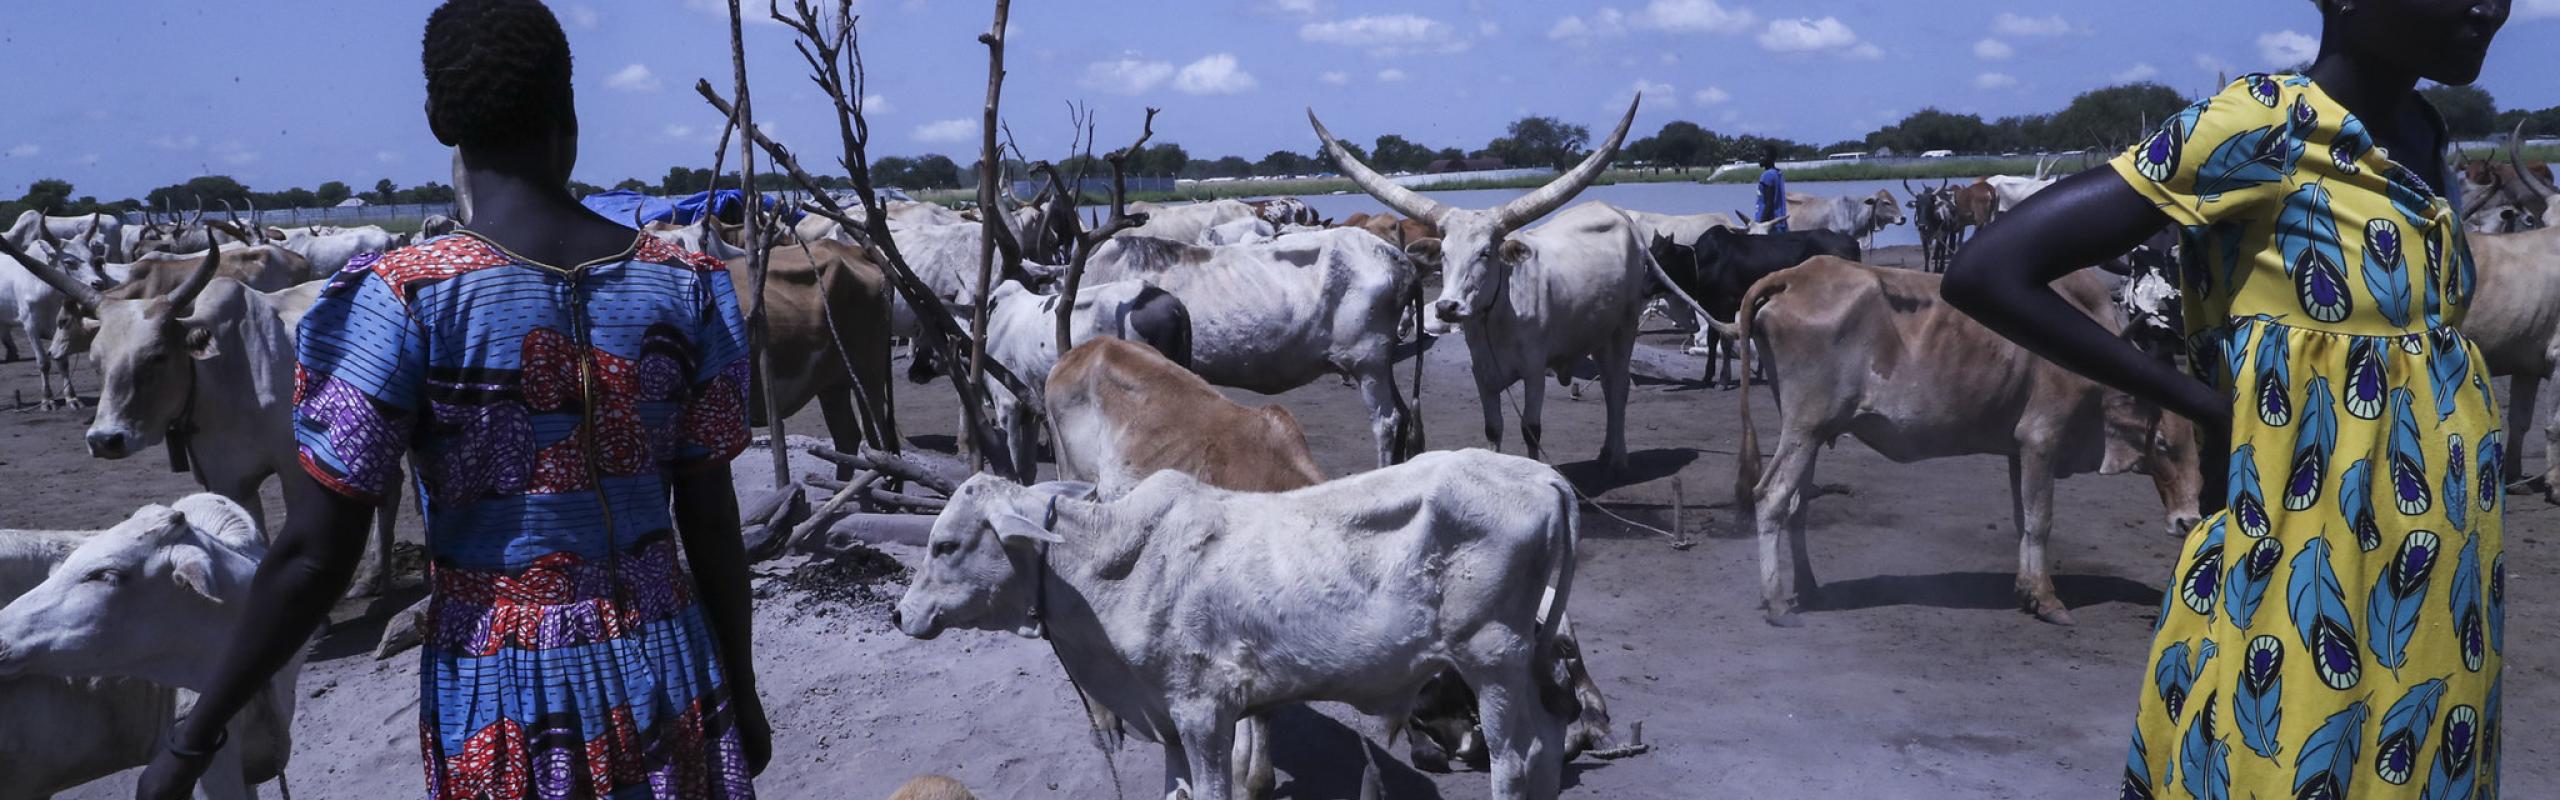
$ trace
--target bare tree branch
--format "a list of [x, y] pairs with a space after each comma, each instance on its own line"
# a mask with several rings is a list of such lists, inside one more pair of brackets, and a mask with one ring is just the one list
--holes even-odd
[[1102, 225], [1078, 238], [1060, 293], [1055, 314], [1055, 342], [1058, 353], [1063, 354], [1071, 348], [1070, 322], [1084, 273], [1094, 250], [1121, 232], [1144, 225], [1146, 220], [1144, 213], [1133, 217], [1126, 212], [1125, 170], [1128, 159], [1140, 151], [1152, 136], [1152, 122], [1161, 110], [1150, 106], [1146, 111], [1141, 134], [1131, 146], [1105, 156], [1113, 170], [1113, 188], [1111, 202], [1111, 217]]

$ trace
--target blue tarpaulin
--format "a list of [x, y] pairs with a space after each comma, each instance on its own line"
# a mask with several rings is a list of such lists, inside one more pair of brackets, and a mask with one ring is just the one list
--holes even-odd
[[670, 201], [627, 190], [617, 190], [587, 195], [581, 201], [586, 207], [613, 221], [636, 227], [641, 224], [669, 220], [675, 215], [676, 205]]
[[[695, 194], [672, 201], [627, 190], [619, 190], [588, 195], [580, 201], [589, 208], [617, 222], [631, 226], [635, 217], [640, 224], [662, 221], [680, 225], [691, 224], [709, 209], [716, 213], [725, 213], [743, 202], [743, 192], [729, 189]], [[782, 207], [788, 205], [775, 195], [763, 194], [764, 204], [768, 207]], [[785, 221], [796, 222], [802, 214], [795, 206], [785, 211]]]

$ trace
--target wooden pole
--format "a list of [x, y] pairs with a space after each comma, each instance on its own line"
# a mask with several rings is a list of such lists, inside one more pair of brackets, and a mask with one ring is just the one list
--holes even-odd
[[[768, 425], [773, 487], [780, 491], [791, 484], [785, 424], [774, 379], [767, 312], [770, 306], [767, 284], [768, 255], [761, 224], [762, 210], [756, 184], [754, 136], [738, 136], [741, 158], [744, 241], [757, 309], [748, 322], [751, 348], [755, 355], [756, 367], [764, 378], [764, 404]], [[738, 0], [729, 0], [730, 42], [735, 80], [734, 125], [741, 131], [754, 131], [754, 126], [742, 34], [743, 18]], [[707, 204], [706, 213], [716, 209], [716, 170], [713, 178], [714, 202]], [[716, 213], [710, 228], [714, 236], [718, 231]]]
[[[989, 307], [996, 255], [997, 238], [1003, 234], [998, 227], [1007, 223], [998, 200], [999, 152], [997, 145], [1002, 84], [1005, 76], [1004, 55], [1009, 15], [1010, 0], [997, 0], [991, 30], [979, 38], [988, 47], [989, 59], [987, 86], [982, 115], [982, 142], [979, 175], [978, 204], [983, 231], [971, 335], [981, 346], [972, 349], [968, 379], [973, 386], [983, 386]], [[970, 447], [970, 464], [973, 471], [982, 470], [984, 463], [984, 448]], [[1010, 465], [1012, 470], [1024, 472], [1023, 465]]]

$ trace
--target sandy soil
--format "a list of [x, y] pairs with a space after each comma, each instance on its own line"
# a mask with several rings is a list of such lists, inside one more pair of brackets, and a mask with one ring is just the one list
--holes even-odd
[[[1620, 761], [1583, 761], [1570, 768], [1568, 798], [1828, 797], [2048, 798], [2110, 795], [2119, 777], [2147, 639], [2175, 553], [2151, 488], [2140, 476], [2071, 478], [2059, 486], [2054, 572], [2079, 625], [2049, 626], [2015, 610], [2009, 589], [2015, 558], [2001, 461], [1985, 457], [1896, 466], [1851, 441], [1825, 455], [1819, 480], [1841, 490], [1811, 505], [1811, 547], [1825, 595], [1799, 630], [1762, 623], [1750, 540], [1729, 509], [1738, 395], [1697, 385], [1700, 361], [1678, 354], [1679, 336], [1648, 335], [1631, 410], [1632, 473], [1610, 476], [1586, 460], [1600, 445], [1602, 404], [1552, 393], [1546, 420], [1551, 459], [1612, 512], [1668, 528], [1675, 484], [1684, 488], [1693, 550], [1673, 550], [1661, 537], [1588, 512], [1574, 610], [1583, 643], [1624, 735], [1639, 722], [1653, 753]], [[855, 592], [788, 589], [765, 577], [757, 631], [761, 679], [775, 718], [777, 760], [758, 785], [771, 798], [879, 798], [916, 773], [952, 773], [989, 798], [1112, 798], [1114, 776], [1088, 740], [1081, 710], [1042, 642], [962, 631], [922, 643], [888, 628], [885, 608]], [[345, 623], [319, 640], [305, 679], [291, 787], [301, 798], [418, 797], [415, 655], [372, 660], [378, 615], [415, 594], [341, 608]], [[0, 527], [96, 527], [193, 489], [157, 452], [120, 464], [89, 459], [78, 444], [86, 413], [0, 413], [0, 486], [10, 487]], [[2560, 530], [2560, 510], [2523, 498], [2507, 518], [2516, 579], [2507, 785], [2509, 797], [2560, 792], [2560, 764], [2542, 757], [2560, 740], [2560, 684], [2551, 676], [2560, 618], [2536, 612], [2553, 589], [2535, 578], [2560, 564], [2542, 540]], [[1356, 797], [1359, 738], [1338, 707], [1284, 715], [1277, 736], [1282, 798]], [[1238, 393], [1242, 401], [1286, 403], [1306, 427], [1322, 464], [1337, 475], [1369, 468], [1370, 438], [1356, 391], [1328, 379], [1272, 399]], [[1426, 420], [1436, 448], [1482, 445], [1462, 343], [1451, 337], [1427, 353]], [[1425, 775], [1403, 765], [1400, 743], [1387, 782], [1392, 798], [1482, 797], [1481, 774]], [[953, 428], [947, 386], [899, 386], [901, 425], [912, 434]], [[1154, 798], [1161, 763], [1153, 745], [1136, 744], [1115, 758], [1125, 798]], [[33, 363], [0, 364], [0, 398], [36, 387]], [[129, 797], [129, 774], [64, 795], [73, 798]], [[792, 431], [816, 432], [814, 412], [792, 420]], [[1767, 393], [1753, 395], [1764, 427], [1772, 417]]]

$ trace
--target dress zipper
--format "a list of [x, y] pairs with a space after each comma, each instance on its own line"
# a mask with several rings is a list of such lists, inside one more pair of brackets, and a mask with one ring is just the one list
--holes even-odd
[[621, 609], [624, 605], [624, 589], [619, 562], [620, 549], [609, 497], [598, 461], [601, 456], [596, 437], [597, 419], [595, 409], [599, 396], [593, 375], [594, 361], [591, 324], [586, 315], [585, 291], [587, 270], [581, 266], [570, 273], [568, 286], [570, 323], [576, 335], [580, 376], [582, 459], [595, 492], [604, 523], [609, 580], [613, 590], [614, 608]]

